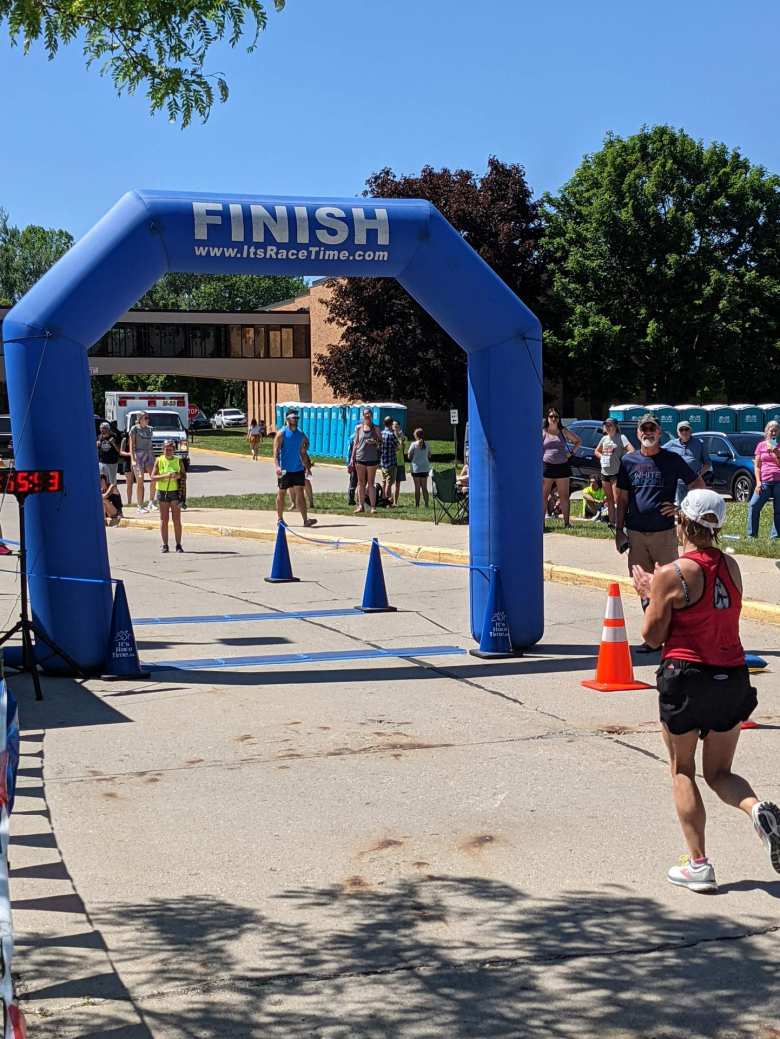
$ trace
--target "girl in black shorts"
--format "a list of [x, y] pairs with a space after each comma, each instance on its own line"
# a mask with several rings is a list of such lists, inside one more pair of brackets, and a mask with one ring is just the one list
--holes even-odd
[[705, 808], [697, 785], [695, 755], [699, 740], [703, 741], [702, 770], [705, 781], [723, 801], [749, 815], [776, 871], [780, 873], [780, 809], [770, 801], [759, 801], [750, 783], [731, 769], [740, 734], [740, 722], [747, 719], [757, 705], [739, 636], [742, 584], [738, 563], [717, 548], [717, 535], [725, 516], [725, 502], [716, 492], [702, 489], [689, 492], [681, 504], [676, 533], [684, 551], [679, 560], [649, 574], [637, 565], [633, 570], [633, 582], [641, 597], [649, 599], [641, 633], [647, 645], [664, 648], [657, 678], [662, 733], [670, 758], [675, 806], [689, 852], [667, 875], [670, 882], [701, 893], [717, 889], [714, 868], [705, 851]]

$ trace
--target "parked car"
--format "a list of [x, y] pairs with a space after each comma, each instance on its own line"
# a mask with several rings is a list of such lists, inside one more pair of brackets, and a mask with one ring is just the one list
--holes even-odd
[[[578, 420], [564, 421], [566, 427], [580, 437], [582, 444], [571, 457], [572, 471], [572, 489], [577, 489], [586, 485], [594, 475], [601, 475], [600, 461], [595, 455], [595, 449], [603, 435], [603, 423], [598, 420]], [[636, 425], [632, 423], [624, 423], [620, 431], [629, 441], [635, 450], [639, 449]], [[672, 439], [668, 432], [662, 430], [660, 442], [662, 447]]]
[[748, 502], [755, 489], [754, 453], [759, 442], [764, 439], [764, 434], [757, 432], [750, 432], [723, 434], [714, 433], [694, 433], [695, 438], [703, 441], [709, 453], [713, 468], [711, 473], [705, 474], [704, 479], [708, 486], [724, 495], [729, 495], [737, 502]]
[[13, 460], [14, 456], [14, 451], [12, 438], [10, 414], [0, 415], [0, 459], [6, 459]]
[[222, 429], [247, 426], [247, 418], [244, 412], [236, 408], [224, 408], [217, 411], [212, 420], [212, 425], [214, 429]]

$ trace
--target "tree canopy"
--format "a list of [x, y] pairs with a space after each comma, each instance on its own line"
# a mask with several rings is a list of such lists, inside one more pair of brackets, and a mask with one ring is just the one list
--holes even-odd
[[[101, 74], [109, 76], [119, 94], [144, 89], [152, 113], [164, 108], [170, 120], [187, 127], [194, 114], [206, 121], [216, 98], [226, 102], [230, 90], [223, 75], [207, 73], [205, 66], [209, 50], [216, 42], [227, 41], [234, 48], [245, 35], [248, 40], [247, 50], [252, 53], [267, 22], [267, 12], [260, 0], [166, 0], [165, 4], [148, 0], [101, 0], [88, 4], [80, 0], [49, 0], [45, 3], [33, 3], [28, 0], [0, 0], [0, 25], [6, 20], [11, 43], [20, 42], [26, 54], [37, 41], [42, 41], [50, 61], [56, 57], [60, 46], [79, 40], [87, 66], [97, 63]], [[286, 0], [272, 0], [275, 10], [282, 11]]]
[[185, 273], [165, 274], [139, 301], [134, 309], [153, 310], [204, 310], [230, 312], [253, 311], [304, 293], [306, 287], [302, 278], [285, 276], [225, 275], [209, 275]]
[[[464, 406], [466, 397], [466, 357], [462, 350], [394, 279], [352, 279], [336, 282], [329, 308], [331, 322], [343, 326], [341, 341], [315, 359], [315, 369], [337, 393], [348, 399], [421, 399], [430, 407]], [[503, 163], [491, 156], [486, 173], [481, 178], [471, 171], [425, 168], [416, 176], [398, 176], [388, 167], [370, 176], [364, 195], [393, 198], [423, 198], [433, 203], [481, 256], [532, 308], [538, 308], [543, 281], [537, 246], [542, 232], [539, 205], [533, 200], [521, 165]]]
[[7, 212], [0, 207], [0, 302], [9, 305], [19, 300], [32, 286], [73, 244], [73, 238], [67, 231], [60, 229], [49, 229], [36, 225], [31, 225], [21, 228], [9, 224]]
[[601, 150], [587, 157], [557, 195], [545, 198], [544, 256], [552, 277], [552, 304], [545, 333], [545, 363], [564, 378], [564, 404], [575, 395], [589, 399], [593, 415], [618, 398], [674, 403], [692, 399], [775, 399], [780, 393], [780, 367], [777, 363], [780, 328], [780, 180], [721, 142], [706, 146], [679, 129], [655, 125], [627, 138], [608, 135]]

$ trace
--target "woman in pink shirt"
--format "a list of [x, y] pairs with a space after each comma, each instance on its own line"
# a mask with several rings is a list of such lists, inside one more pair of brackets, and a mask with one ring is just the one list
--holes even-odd
[[761, 511], [768, 500], [773, 499], [773, 526], [769, 537], [773, 540], [777, 538], [780, 527], [780, 448], [778, 444], [780, 437], [780, 422], [772, 420], [765, 426], [765, 439], [758, 444], [754, 458], [756, 485], [754, 493], [748, 505], [747, 516], [747, 536], [753, 538], [758, 536]]

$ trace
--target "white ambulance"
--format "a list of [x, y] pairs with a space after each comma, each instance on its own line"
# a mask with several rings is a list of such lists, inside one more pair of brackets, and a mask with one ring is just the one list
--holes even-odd
[[152, 431], [153, 448], [155, 455], [161, 455], [165, 441], [172, 440], [176, 446], [176, 455], [182, 459], [185, 469], [190, 466], [187, 430], [189, 421], [188, 394], [174, 391], [153, 392], [147, 391], [110, 391], [105, 393], [105, 419], [115, 425], [122, 435], [136, 423], [141, 412], [147, 413]]

